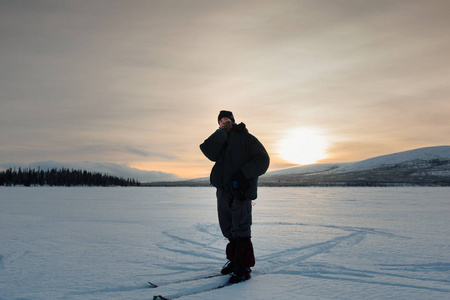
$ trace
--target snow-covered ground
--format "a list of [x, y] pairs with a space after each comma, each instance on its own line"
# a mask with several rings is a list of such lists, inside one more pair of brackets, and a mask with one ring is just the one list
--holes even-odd
[[[217, 273], [225, 262], [224, 249], [226, 242], [221, 235], [216, 219], [215, 192], [213, 188], [58, 188], [43, 187], [29, 188], [2, 188], [0, 190], [0, 299], [150, 299], [157, 294], [178, 296], [177, 287], [185, 285], [184, 291], [199, 292], [208, 284], [200, 280], [177, 284], [169, 283]], [[180, 299], [450, 299], [450, 188], [411, 188], [261, 188], [254, 207], [253, 239], [257, 261], [252, 280], [217, 290], [180, 297]], [[219, 276], [211, 280], [216, 284], [227, 279]], [[148, 288], [147, 281], [159, 284], [158, 288]]]

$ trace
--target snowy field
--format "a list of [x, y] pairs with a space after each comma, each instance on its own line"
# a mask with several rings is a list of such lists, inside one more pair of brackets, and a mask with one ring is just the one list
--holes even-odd
[[[43, 187], [29, 188], [10, 188], [0, 187], [0, 299], [152, 299], [154, 295], [161, 294], [180, 299], [450, 299], [450, 188], [261, 188], [253, 209], [253, 239], [257, 261], [252, 280], [216, 290], [200, 292], [208, 287], [225, 282], [226, 277], [175, 283], [182, 280], [196, 278], [217, 273], [225, 262], [224, 248], [227, 242], [218, 230], [214, 188], [60, 188]], [[161, 285], [157, 288], [149, 288], [147, 281]]]

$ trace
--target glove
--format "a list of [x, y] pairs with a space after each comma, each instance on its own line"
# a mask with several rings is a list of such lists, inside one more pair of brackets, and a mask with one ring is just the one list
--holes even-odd
[[238, 199], [242, 201], [246, 199], [245, 195], [247, 190], [248, 190], [249, 186], [248, 180], [245, 177], [241, 170], [239, 170], [236, 174], [232, 176], [232, 187], [233, 193]]

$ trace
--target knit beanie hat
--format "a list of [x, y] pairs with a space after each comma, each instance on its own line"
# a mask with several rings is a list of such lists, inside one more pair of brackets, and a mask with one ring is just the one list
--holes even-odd
[[218, 123], [223, 117], [227, 117], [233, 122], [231, 123], [235, 123], [235, 120], [233, 115], [231, 111], [222, 110], [222, 112], [221, 110], [218, 116]]

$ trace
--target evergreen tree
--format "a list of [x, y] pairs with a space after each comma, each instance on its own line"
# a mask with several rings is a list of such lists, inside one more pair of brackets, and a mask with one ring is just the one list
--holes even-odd
[[0, 171], [0, 186], [14, 186], [18, 185], [31, 186], [43, 185], [56, 186], [140, 186], [140, 182], [135, 180], [121, 178], [99, 173], [92, 173], [85, 170], [70, 170], [63, 167], [58, 170], [54, 168], [45, 171], [38, 167], [38, 170], [32, 169], [26, 169], [22, 170], [19, 166], [18, 170], [10, 168], [5, 171]]

